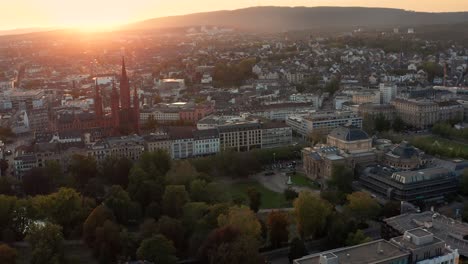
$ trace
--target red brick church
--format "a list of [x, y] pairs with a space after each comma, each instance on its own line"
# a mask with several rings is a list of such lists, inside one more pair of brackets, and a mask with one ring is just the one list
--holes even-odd
[[77, 113], [57, 114], [53, 117], [51, 124], [51, 130], [60, 132], [73, 130], [76, 131], [101, 133], [102, 136], [108, 136], [135, 133], [139, 134], [139, 122], [140, 116], [139, 101], [136, 86], [134, 88], [133, 101], [131, 97], [130, 82], [126, 70], [124, 57], [122, 60], [122, 70], [120, 82], [120, 91], [118, 92], [114, 82], [111, 95], [111, 111], [110, 115], [105, 115], [103, 109], [103, 101], [100, 89], [96, 81], [94, 101], [94, 113], [84, 112]]

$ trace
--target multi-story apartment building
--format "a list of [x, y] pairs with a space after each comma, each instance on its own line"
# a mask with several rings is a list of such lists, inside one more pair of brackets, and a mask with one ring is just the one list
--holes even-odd
[[464, 117], [464, 109], [463, 105], [455, 101], [446, 101], [442, 102], [437, 103], [439, 107], [439, 121], [443, 122], [444, 121], [448, 121], [453, 120], [462, 121]]
[[439, 120], [439, 108], [438, 104], [432, 101], [421, 101], [402, 99], [399, 98], [392, 101], [391, 104], [395, 107], [397, 115], [407, 124], [409, 124], [417, 128], [423, 129], [431, 126]]
[[220, 151], [220, 141], [219, 134], [217, 129], [209, 129], [207, 130], [195, 130], [193, 134], [194, 140], [194, 145], [193, 156], [201, 156], [214, 155]]
[[173, 159], [184, 159], [188, 158], [193, 157], [194, 149], [194, 143], [193, 132], [189, 127], [188, 129], [184, 128], [175, 128], [169, 133], [172, 141], [171, 152], [172, 156], [170, 157]]
[[19, 180], [21, 180], [25, 173], [29, 171], [33, 168], [37, 167], [37, 160], [36, 155], [32, 154], [23, 154], [16, 157], [15, 157], [13, 162], [14, 164], [14, 173], [15, 177]]
[[29, 112], [29, 123], [31, 132], [44, 132], [48, 130], [49, 124], [49, 114], [47, 109], [37, 109]]
[[261, 147], [262, 148], [273, 148], [285, 146], [292, 144], [292, 128], [287, 125], [283, 123], [275, 122], [262, 124]]
[[172, 141], [167, 133], [163, 132], [159, 132], [161, 133], [152, 133], [148, 135], [143, 136], [146, 151], [153, 152], [159, 150], [163, 150], [167, 152], [171, 157], [172, 155]]
[[325, 135], [334, 129], [338, 127], [347, 125], [349, 126], [353, 126], [357, 128], [362, 128], [362, 123], [363, 119], [355, 113], [348, 111], [322, 111], [303, 115], [297, 115], [289, 116], [286, 121], [287, 124], [292, 127], [293, 131], [305, 137], [309, 136], [312, 133], [316, 133]]
[[376, 92], [371, 91], [367, 91], [367, 92], [356, 93], [352, 95], [352, 103], [357, 104], [364, 104], [369, 103], [376, 104], [380, 104], [381, 100], [381, 96], [379, 91], [374, 91]]
[[393, 105], [389, 104], [373, 104], [367, 103], [369, 104], [363, 104], [359, 106], [358, 110], [358, 114], [364, 118], [374, 118], [378, 116], [382, 116], [387, 120], [392, 120], [395, 118], [396, 112], [395, 108]]
[[220, 140], [220, 150], [227, 150], [231, 149], [237, 151], [247, 151], [258, 148], [261, 148], [262, 140], [262, 133], [261, 124], [258, 122], [247, 122], [245, 123], [231, 124], [218, 127]]
[[178, 109], [166, 108], [155, 108], [157, 109], [146, 110], [144, 109], [140, 110], [140, 119], [142, 123], [146, 122], [148, 119], [152, 119], [158, 122], [159, 123], [166, 123], [175, 122], [180, 120], [180, 116], [179, 111]]
[[142, 138], [138, 136], [134, 135], [132, 136], [114, 137], [110, 137], [99, 141], [93, 144], [88, 146], [87, 152], [88, 156], [93, 156], [97, 162], [101, 162], [109, 157], [124, 158], [135, 161], [140, 159], [141, 154], [145, 151], [145, 144]]

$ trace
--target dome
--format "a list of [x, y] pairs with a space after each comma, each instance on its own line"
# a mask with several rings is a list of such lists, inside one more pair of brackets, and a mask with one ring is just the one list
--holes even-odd
[[331, 137], [345, 141], [353, 141], [364, 140], [369, 139], [369, 138], [368, 134], [361, 129], [354, 127], [340, 127], [331, 131], [329, 135]]
[[393, 154], [402, 158], [408, 159], [418, 154], [416, 149], [406, 141], [403, 141], [396, 147], [392, 150], [392, 154]]

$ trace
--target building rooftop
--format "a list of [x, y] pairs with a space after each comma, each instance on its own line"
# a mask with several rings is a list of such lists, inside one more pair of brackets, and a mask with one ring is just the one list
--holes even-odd
[[347, 127], [343, 126], [335, 129], [330, 132], [329, 137], [331, 137], [345, 141], [355, 141], [369, 139], [369, 138], [368, 134], [361, 129], [354, 127], [351, 126]]
[[385, 240], [378, 240], [370, 242], [350, 247], [341, 248], [328, 251], [303, 257], [294, 261], [295, 264], [320, 264], [320, 257], [332, 258], [336, 257], [337, 261], [331, 263], [344, 264], [363, 264], [382, 263], [380, 262], [395, 260], [410, 254], [402, 250], [397, 246]]

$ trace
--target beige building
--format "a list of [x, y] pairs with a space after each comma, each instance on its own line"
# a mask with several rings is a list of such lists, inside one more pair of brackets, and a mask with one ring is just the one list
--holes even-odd
[[126, 158], [135, 161], [140, 159], [140, 157], [145, 150], [145, 145], [143, 139], [140, 137], [135, 135], [133, 136], [128, 136], [107, 138], [99, 141], [89, 146], [88, 147], [87, 152], [88, 156], [93, 156], [97, 162], [101, 162], [109, 157], [122, 158]]
[[438, 104], [432, 101], [420, 101], [404, 99], [396, 99], [392, 101], [392, 105], [395, 107], [397, 115], [402, 118], [405, 123], [417, 128], [422, 129], [429, 127], [439, 120], [439, 108]]
[[152, 133], [144, 136], [145, 143], [145, 147], [146, 151], [153, 152], [159, 150], [163, 150], [167, 152], [171, 157], [172, 155], [171, 151], [172, 149], [172, 141], [167, 133]]
[[374, 118], [378, 116], [384, 116], [386, 120], [394, 120], [396, 113], [395, 107], [393, 105], [387, 104], [363, 104], [359, 106], [358, 110], [358, 114], [364, 118]]
[[262, 131], [261, 124], [256, 122], [249, 123], [235, 124], [222, 126], [218, 128], [220, 140], [220, 150], [228, 150], [230, 149], [238, 151], [248, 151], [252, 149], [261, 148], [262, 140]]
[[368, 91], [370, 92], [365, 92], [357, 93], [352, 95], [352, 103], [357, 104], [364, 104], [368, 103], [379, 104], [380, 102], [380, 92], [374, 92]]
[[439, 120], [443, 122], [443, 121], [456, 120], [462, 121], [464, 118], [464, 109], [463, 105], [457, 102], [453, 101], [445, 101], [443, 102], [438, 102], [439, 110]]
[[327, 140], [327, 144], [338, 148], [346, 152], [351, 153], [366, 152], [371, 151], [372, 147], [372, 140], [367, 133], [360, 129], [352, 127], [340, 127], [335, 129], [328, 135]]

